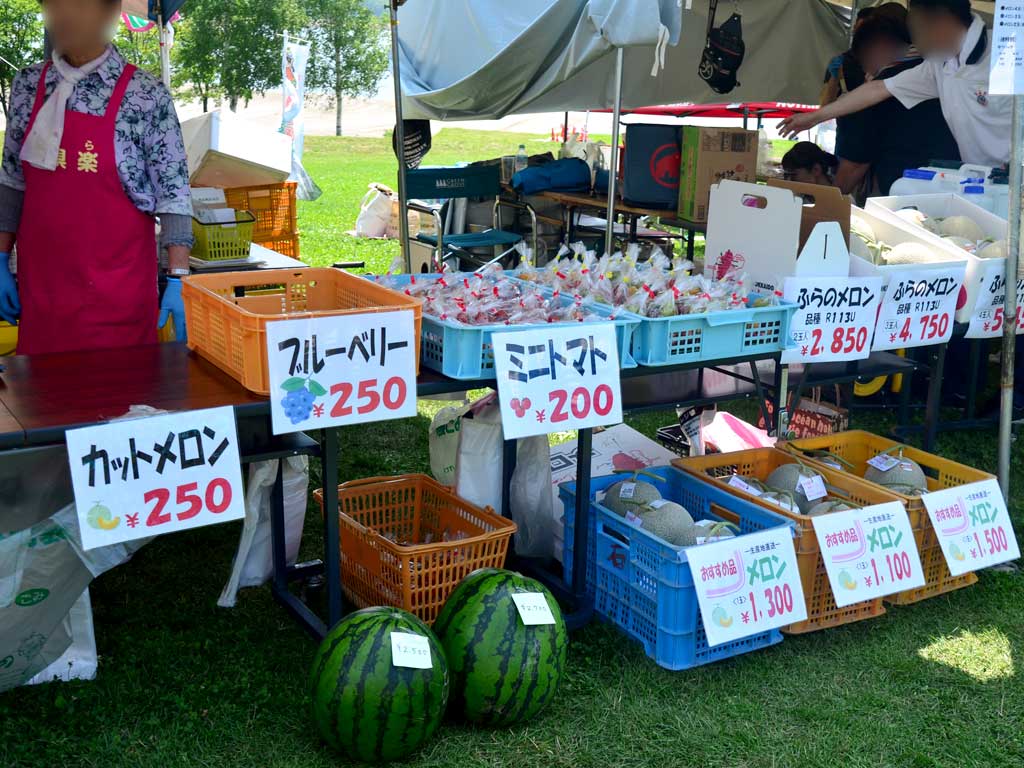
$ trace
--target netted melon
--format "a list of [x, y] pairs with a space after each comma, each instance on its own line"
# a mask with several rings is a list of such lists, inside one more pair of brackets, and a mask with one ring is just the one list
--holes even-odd
[[642, 529], [675, 546], [687, 546], [691, 543], [692, 531], [694, 527], [694, 520], [687, 510], [676, 502], [655, 500], [654, 503], [642, 509], [639, 513]]
[[787, 511], [798, 514], [800, 513], [799, 507], [792, 493], [776, 490], [771, 490], [759, 496], [762, 500], [767, 501]]
[[961, 215], [957, 215], [944, 218], [941, 223], [941, 234], [945, 236], [952, 236], [961, 237], [974, 242], [984, 239], [985, 235], [982, 229], [974, 220], [969, 217]]
[[611, 511], [621, 516], [625, 516], [627, 512], [634, 512], [653, 501], [661, 499], [661, 492], [651, 483], [638, 479], [639, 471], [625, 479], [609, 486], [601, 503]]
[[891, 455], [892, 451], [898, 452], [892, 458], [897, 459], [898, 463], [890, 469], [884, 470], [869, 464], [865, 472], [864, 479], [868, 481], [905, 495], [918, 495], [927, 491], [927, 478], [919, 464], [903, 455], [903, 446], [895, 446], [884, 452], [884, 455]]
[[824, 485], [824, 479], [810, 468], [802, 464], [794, 462], [777, 467], [765, 480], [766, 485], [776, 490], [790, 494], [797, 505], [801, 514], [806, 514], [817, 500], [808, 499], [801, 482], [808, 479], [821, 478]]
[[925, 222], [929, 218], [922, 212], [915, 208], [903, 208], [895, 212], [895, 215], [908, 222], [923, 227]]
[[1007, 246], [1006, 240], [1000, 239], [988, 243], [982, 246], [975, 254], [980, 258], [988, 259], [991, 258], [1005, 258], [1006, 254]]
[[807, 512], [807, 516], [814, 517], [852, 509], [854, 508], [847, 502], [838, 499], [827, 499], [816, 504]]
[[853, 468], [852, 464], [842, 457], [825, 450], [814, 450], [804, 453], [808, 456], [833, 469], [841, 471], [847, 471]]

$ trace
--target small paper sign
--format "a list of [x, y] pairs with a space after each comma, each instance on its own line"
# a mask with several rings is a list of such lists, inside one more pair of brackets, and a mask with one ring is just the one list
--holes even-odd
[[882, 295], [882, 282], [880, 277], [792, 277], [785, 280], [784, 298], [798, 305], [790, 324], [790, 338], [795, 346], [782, 352], [783, 363], [838, 361], [865, 359], [870, 353], [878, 306]]
[[[992, 259], [982, 261], [982, 272], [978, 293], [966, 333], [966, 338], [990, 338], [999, 337], [1003, 335], [1004, 307], [1006, 288], [1004, 259]], [[1018, 335], [1024, 333], [1024, 279], [1018, 279], [1016, 287], [1017, 293], [1016, 331]]]
[[618, 495], [620, 499], [629, 500], [633, 499], [634, 495], [635, 495], [636, 483], [632, 482], [623, 482], [619, 489]]
[[268, 323], [266, 332], [273, 433], [278, 434], [416, 416], [416, 338], [412, 310], [399, 311], [283, 320]]
[[814, 501], [827, 497], [827, 491], [822, 476], [817, 474], [807, 477], [801, 477], [799, 481], [799, 485], [808, 501]]
[[921, 497], [945, 556], [950, 573], [955, 576], [1019, 558], [1019, 547], [998, 482], [994, 479], [981, 481], [925, 494]]
[[83, 548], [87, 549], [244, 518], [245, 508], [234, 412], [230, 406], [118, 421], [66, 432], [69, 463]]
[[581, 323], [572, 325], [492, 334], [496, 374], [505, 440], [562, 431], [617, 424], [622, 421], [618, 347], [615, 326], [608, 323]]
[[627, 512], [625, 516], [626, 521], [632, 525], [636, 527], [642, 527], [642, 520], [639, 516], [632, 512]]
[[710, 647], [798, 622], [807, 618], [806, 609], [790, 526], [769, 529], [685, 549], [697, 595], [704, 629]]
[[737, 475], [733, 475], [729, 480], [728, 485], [742, 491], [755, 496], [761, 496], [761, 490], [749, 484]]
[[524, 626], [551, 625], [556, 623], [554, 616], [544, 594], [540, 593], [514, 593], [512, 597]]
[[647, 506], [652, 509], [658, 509], [667, 504], [671, 502], [666, 499], [656, 499], [647, 503]]
[[899, 464], [899, 460], [887, 454], [878, 454], [867, 461], [866, 463], [884, 472], [891, 470]]
[[392, 653], [392, 664], [396, 667], [404, 667], [418, 669], [429, 669], [433, 666], [429, 642], [427, 637], [410, 633], [396, 632], [391, 632], [390, 636]]
[[989, 96], [1024, 94], [1024, 0], [997, 0], [994, 13], [990, 59]]
[[894, 501], [867, 507], [836, 512], [812, 518], [815, 533], [837, 606], [841, 607], [922, 586], [925, 580], [913, 533], [906, 510], [901, 502]]
[[891, 274], [880, 308], [871, 349], [877, 351], [943, 344], [950, 339], [953, 329], [953, 321], [965, 273], [965, 263], [946, 268], [930, 268], [923, 271], [918, 264], [895, 270]]

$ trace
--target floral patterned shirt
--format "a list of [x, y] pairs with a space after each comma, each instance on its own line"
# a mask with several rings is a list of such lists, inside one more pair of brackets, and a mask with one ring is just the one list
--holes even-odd
[[[115, 153], [119, 175], [126, 194], [141, 212], [152, 214], [192, 215], [187, 161], [180, 127], [170, 93], [160, 81], [142, 70], [137, 70], [129, 84], [115, 123]], [[33, 108], [43, 63], [23, 69], [15, 78], [11, 91], [10, 112], [0, 167], [0, 185], [22, 192], [26, 186], [19, 156]], [[104, 115], [117, 82], [126, 65], [125, 58], [115, 49], [100, 67], [77, 84], [68, 102], [68, 110], [98, 116]], [[45, 79], [45, 93], [48, 98], [60, 78], [54, 68], [50, 66]]]

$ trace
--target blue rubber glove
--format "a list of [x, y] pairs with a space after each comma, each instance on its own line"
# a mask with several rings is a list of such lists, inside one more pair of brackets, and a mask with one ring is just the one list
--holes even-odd
[[162, 328], [166, 323], [169, 317], [173, 318], [176, 340], [182, 342], [187, 341], [187, 334], [184, 307], [182, 297], [182, 286], [180, 278], [170, 277], [167, 282], [160, 304], [160, 310], [157, 328]]
[[0, 252], [0, 318], [12, 324], [16, 324], [21, 310], [15, 278], [10, 272], [9, 262], [10, 254]]

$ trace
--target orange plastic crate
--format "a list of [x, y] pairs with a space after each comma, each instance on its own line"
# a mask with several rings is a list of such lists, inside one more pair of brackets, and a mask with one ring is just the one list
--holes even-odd
[[[763, 481], [779, 466], [793, 462], [794, 456], [773, 448], [757, 449], [674, 460], [674, 465], [745, 500], [754, 502], [767, 509], [796, 521], [798, 525], [794, 541], [808, 615], [807, 620], [783, 628], [784, 632], [795, 634], [820, 630], [878, 616], [885, 612], [882, 598], [865, 601], [841, 608], [836, 605], [810, 517], [788, 512], [778, 506], [728, 485], [728, 480], [735, 474], [753, 477]], [[847, 500], [863, 506], [899, 500], [895, 495], [850, 474], [815, 465], [814, 469], [822, 475], [829, 489], [829, 497]]]
[[266, 349], [266, 324], [275, 320], [382, 312], [408, 309], [414, 312], [415, 352], [418, 372], [422, 309], [418, 300], [341, 270], [329, 268], [304, 268], [292, 270], [263, 270], [195, 275], [184, 278], [182, 295], [185, 308], [189, 347], [215, 364], [251, 391], [265, 395], [269, 393], [269, 376]]
[[256, 244], [281, 254], [292, 258], [299, 259], [299, 232], [292, 235], [269, 240], [253, 240]]
[[[924, 587], [903, 592], [887, 597], [887, 601], [896, 604], [908, 604], [974, 584], [978, 581], [974, 572], [952, 577], [947, 567], [929, 518], [921, 498], [890, 491], [904, 503], [910, 516], [926, 580]], [[849, 472], [862, 478], [866, 470], [868, 460], [889, 449], [902, 444], [888, 438], [864, 431], [852, 430], [816, 438], [809, 438], [780, 444], [781, 449], [794, 454], [806, 456], [807, 451], [828, 451], [853, 465]], [[919, 464], [925, 472], [929, 492], [992, 478], [990, 474], [910, 446], [904, 446], [903, 455]], [[820, 467], [822, 462], [807, 456], [808, 461]], [[935, 562], [936, 556], [942, 562]]]
[[[359, 607], [392, 605], [408, 611], [431, 624], [454, 588], [470, 573], [481, 568], [503, 568], [510, 540], [517, 528], [515, 523], [495, 513], [493, 509], [475, 506], [431, 478], [421, 474], [368, 478], [338, 485], [342, 589], [348, 599]], [[323, 511], [323, 490], [318, 488], [313, 495]]]
[[289, 237], [297, 233], [296, 181], [276, 184], [231, 188], [224, 189], [227, 206], [236, 210], [245, 210], [251, 212], [255, 218], [253, 230], [253, 241], [258, 242], [284, 237]]

